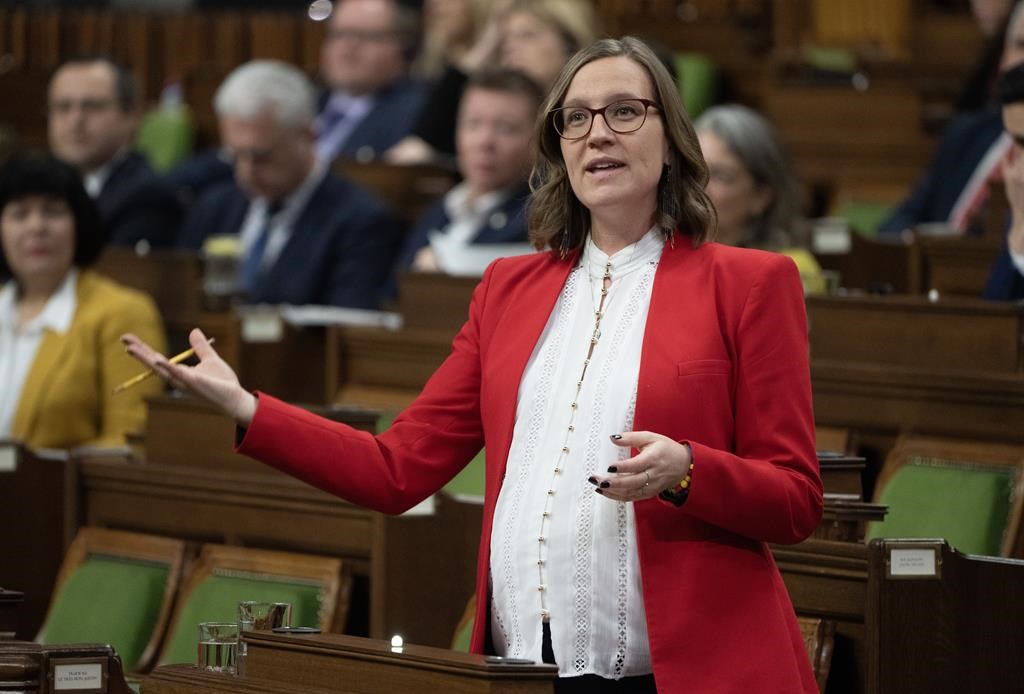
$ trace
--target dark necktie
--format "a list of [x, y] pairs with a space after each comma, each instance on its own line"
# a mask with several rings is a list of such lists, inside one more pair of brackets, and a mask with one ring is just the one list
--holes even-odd
[[330, 134], [344, 119], [346, 114], [344, 110], [335, 106], [331, 103], [329, 103], [320, 114], [318, 120], [318, 136], [322, 138]]
[[262, 275], [262, 260], [266, 250], [274, 218], [281, 209], [281, 205], [277, 202], [268, 206], [262, 226], [256, 239], [244, 259], [240, 269], [241, 286], [245, 295], [251, 298], [255, 294], [255, 290]]

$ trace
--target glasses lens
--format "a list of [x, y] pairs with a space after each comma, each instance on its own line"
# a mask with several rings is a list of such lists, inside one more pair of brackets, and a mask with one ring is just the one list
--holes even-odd
[[640, 100], [624, 100], [608, 105], [604, 110], [604, 117], [611, 129], [620, 133], [632, 132], [638, 129], [643, 125], [646, 115], [646, 105]]
[[585, 109], [571, 107], [556, 109], [553, 121], [556, 130], [560, 136], [569, 139], [584, 137], [590, 129], [592, 116], [590, 112]]

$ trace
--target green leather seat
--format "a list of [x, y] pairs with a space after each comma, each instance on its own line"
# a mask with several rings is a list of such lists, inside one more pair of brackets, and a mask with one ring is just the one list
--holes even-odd
[[345, 581], [341, 560], [329, 557], [220, 545], [205, 545], [183, 585], [157, 665], [195, 663], [197, 654], [198, 625], [203, 622], [238, 622], [238, 603], [245, 600], [264, 602], [286, 602], [292, 604], [292, 626], [317, 627], [326, 632], [334, 626], [339, 601], [349, 593], [341, 587]]
[[80, 530], [66, 553], [46, 618], [36, 640], [44, 644], [105, 643], [114, 647], [127, 671], [138, 671], [148, 666], [166, 626], [174, 593], [177, 589], [184, 559], [185, 543], [175, 539], [101, 528], [85, 527]]
[[165, 172], [181, 161], [192, 151], [194, 135], [191, 113], [184, 105], [172, 108], [159, 107], [148, 112], [142, 118], [136, 138], [136, 146], [146, 157], [153, 169], [158, 172]]
[[114, 557], [91, 556], [64, 582], [55, 598], [47, 621], [37, 639], [43, 644], [104, 643], [112, 645], [128, 670], [136, 669], [157, 623], [170, 570], [168, 566]]
[[867, 539], [888, 538], [942, 537], [960, 552], [984, 555], [1000, 555], [1012, 520], [1015, 488], [1019, 483], [1020, 469], [1012, 466], [990, 466], [920, 457], [910, 457], [891, 477], [878, 496], [877, 501], [890, 507], [885, 521], [868, 524]]
[[713, 104], [717, 92], [718, 76], [713, 62], [705, 55], [694, 53], [677, 53], [675, 57], [675, 65], [682, 102], [691, 119], [695, 119], [705, 110]]
[[238, 603], [244, 600], [253, 600], [261, 602], [286, 602], [292, 604], [292, 624], [299, 626], [318, 626], [320, 622], [320, 585], [312, 582], [274, 577], [248, 572], [234, 571], [224, 575], [213, 575], [197, 586], [181, 609], [166, 643], [159, 664], [192, 663], [196, 662], [198, 625], [202, 622], [236, 622], [238, 618]]

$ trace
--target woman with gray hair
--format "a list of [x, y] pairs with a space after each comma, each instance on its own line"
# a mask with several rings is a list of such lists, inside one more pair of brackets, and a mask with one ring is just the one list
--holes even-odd
[[696, 120], [695, 127], [709, 170], [710, 178], [706, 189], [715, 206], [718, 216], [717, 241], [729, 245], [779, 251], [801, 243], [800, 187], [791, 170], [788, 159], [771, 124], [759, 114], [744, 106], [734, 104], [712, 107]]

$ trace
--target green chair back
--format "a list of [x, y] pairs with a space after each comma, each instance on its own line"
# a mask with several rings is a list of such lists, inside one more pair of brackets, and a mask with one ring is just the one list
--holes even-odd
[[136, 139], [136, 146], [146, 157], [152, 167], [158, 172], [165, 172], [182, 160], [192, 151], [194, 134], [191, 114], [186, 106], [160, 107], [150, 111], [142, 118]]
[[43, 644], [54, 644], [92, 642], [107, 643], [113, 646], [127, 669], [135, 669], [151, 637], [159, 616], [170, 570], [168, 566], [136, 560], [96, 555], [88, 557], [64, 583], [55, 598], [47, 621], [38, 639]]
[[239, 601], [248, 600], [267, 602], [286, 602], [292, 604], [292, 624], [298, 626], [320, 626], [321, 585], [311, 581], [232, 570], [228, 571], [216, 571], [194, 589], [181, 608], [162, 652], [159, 664], [196, 663], [198, 623], [211, 621], [236, 622]]
[[674, 56], [681, 100], [691, 119], [695, 119], [713, 103], [716, 95], [718, 78], [716, 69], [713, 62], [706, 56], [694, 53], [679, 53]]
[[879, 227], [889, 216], [893, 209], [891, 205], [882, 203], [863, 201], [850, 201], [840, 206], [836, 211], [835, 216], [846, 219], [851, 229], [868, 238], [875, 238]]
[[962, 464], [930, 458], [912, 457], [896, 471], [881, 491], [878, 502], [890, 506], [885, 521], [869, 523], [867, 538], [943, 537], [960, 552], [984, 555], [999, 555], [1013, 510], [1013, 491], [1017, 483], [1018, 468], [1008, 466], [989, 466]]
[[482, 502], [485, 492], [485, 456], [482, 449], [466, 467], [462, 470], [444, 487], [444, 491], [456, 498]]

